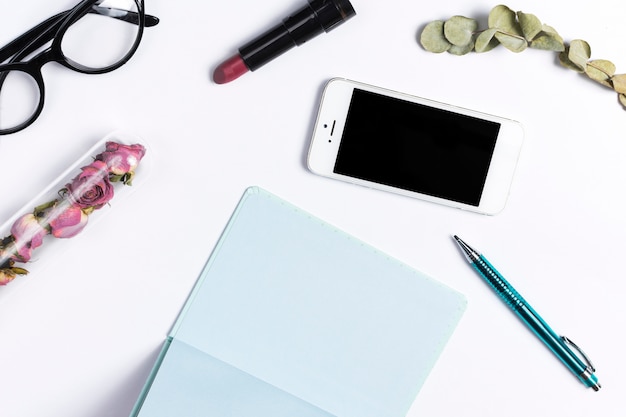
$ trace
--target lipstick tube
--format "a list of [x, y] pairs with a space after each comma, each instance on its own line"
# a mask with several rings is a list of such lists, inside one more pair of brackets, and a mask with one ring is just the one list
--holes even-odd
[[328, 32], [347, 20], [356, 14], [354, 9], [348, 0], [308, 0], [308, 4], [290, 16], [274, 27], [240, 48], [238, 54], [225, 61], [217, 67], [214, 73], [214, 81], [219, 84], [229, 82], [249, 71], [254, 71], [294, 47], [299, 46], [311, 39], [324, 32]]

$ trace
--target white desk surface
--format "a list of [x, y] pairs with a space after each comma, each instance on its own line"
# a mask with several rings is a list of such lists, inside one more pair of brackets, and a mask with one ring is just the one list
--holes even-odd
[[[483, 19], [496, 2], [451, 0], [447, 2], [354, 0], [356, 18], [229, 84], [216, 86], [211, 80], [212, 69], [244, 43], [304, 4], [304, 0], [242, 0], [235, 2], [182, 2], [147, 0], [146, 11], [161, 18], [159, 26], [147, 29], [140, 49], [128, 64], [108, 75], [84, 76], [51, 63], [43, 69], [48, 94], [44, 112], [34, 125], [21, 133], [0, 137], [0, 220], [9, 217], [104, 135], [119, 128], [140, 136], [148, 143], [152, 166], [143, 183], [75, 238], [62, 242], [64, 248], [47, 257], [45, 246], [30, 275], [0, 289], [0, 415], [14, 417], [89, 417], [128, 416], [167, 334], [244, 189], [252, 184], [262, 187], [467, 295], [469, 308], [410, 411], [409, 416], [475, 416], [620, 415], [626, 390], [626, 366], [622, 336], [626, 323], [623, 235], [626, 230], [626, 111], [619, 106], [616, 94], [558, 65], [555, 53], [529, 50], [517, 55], [504, 49], [461, 57], [426, 53], [415, 41], [425, 23], [459, 14]], [[526, 126], [525, 143], [506, 210], [492, 218], [317, 177], [306, 170], [305, 157], [321, 88], [329, 77], [344, 77], [519, 120]], [[555, 328], [581, 345], [593, 360], [603, 388], [598, 394], [584, 388], [517, 319], [465, 262], [450, 237], [456, 233], [480, 249]], [[507, 5], [533, 14], [557, 29], [566, 40], [582, 38], [592, 44], [592, 57], [610, 59], [626, 73], [624, 1], [610, 0], [582, 3], [529, 0]], [[75, 4], [72, 0], [16, 2], [0, 0], [0, 45], [38, 22]]]

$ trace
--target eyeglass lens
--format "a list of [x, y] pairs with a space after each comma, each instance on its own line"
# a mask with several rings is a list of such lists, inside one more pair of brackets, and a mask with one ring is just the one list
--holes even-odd
[[34, 115], [38, 106], [40, 99], [40, 90], [38, 84], [32, 76], [22, 71], [16, 71], [0, 72], [0, 79], [2, 83], [0, 90], [0, 130], [7, 130], [15, 128], [27, 121]]
[[61, 50], [66, 58], [81, 66], [95, 70], [110, 67], [125, 59], [132, 49], [140, 33], [141, 26], [123, 20], [128, 13], [139, 14], [137, 3], [133, 0], [104, 0], [70, 26], [63, 36], [61, 43]]
[[[124, 62], [132, 53], [142, 29], [137, 18], [139, 1], [131, 0], [103, 0], [95, 3], [89, 11], [74, 22], [61, 34], [62, 38], [59, 43], [64, 59], [70, 67], [86, 72], [102, 70]], [[0, 133], [19, 128], [34, 117], [40, 104], [42, 92], [38, 83], [29, 73], [16, 69], [16, 64], [0, 70]]]

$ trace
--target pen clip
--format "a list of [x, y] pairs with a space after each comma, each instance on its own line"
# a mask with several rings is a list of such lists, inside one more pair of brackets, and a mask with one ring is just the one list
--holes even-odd
[[567, 344], [571, 346], [580, 353], [583, 358], [587, 364], [588, 368], [592, 371], [590, 372], [595, 372], [596, 370], [593, 364], [589, 358], [580, 347], [576, 345], [573, 341], [565, 336], [561, 336], [562, 341]]

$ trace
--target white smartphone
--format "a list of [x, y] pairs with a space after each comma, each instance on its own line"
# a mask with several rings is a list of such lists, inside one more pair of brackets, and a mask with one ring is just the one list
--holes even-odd
[[308, 155], [308, 167], [315, 174], [484, 214], [497, 214], [505, 205], [523, 141], [523, 129], [519, 122], [348, 80], [336, 78], [329, 81], [324, 89]]

